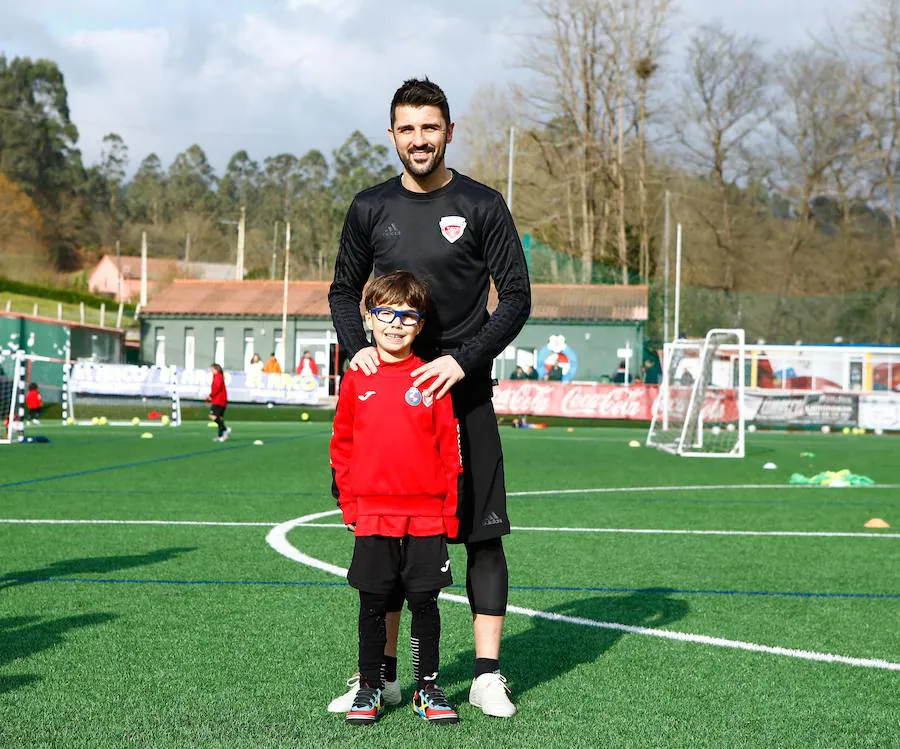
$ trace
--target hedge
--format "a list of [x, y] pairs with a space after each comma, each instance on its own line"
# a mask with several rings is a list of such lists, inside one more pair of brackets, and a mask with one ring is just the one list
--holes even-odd
[[[67, 303], [78, 304], [82, 302], [88, 307], [99, 309], [103, 303], [109, 308], [117, 303], [111, 298], [70, 289], [31, 284], [0, 277], [0, 292], [6, 292], [47, 299]], [[125, 304], [124, 311], [132, 317], [135, 313], [135, 305]]]

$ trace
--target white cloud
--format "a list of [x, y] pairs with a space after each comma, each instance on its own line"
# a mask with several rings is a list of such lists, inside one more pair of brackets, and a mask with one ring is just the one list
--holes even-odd
[[[284, 151], [300, 154], [313, 147], [330, 152], [356, 128], [386, 145], [387, 109], [391, 94], [403, 79], [427, 74], [446, 89], [456, 120], [468, 107], [474, 91], [487, 84], [501, 84], [523, 74], [514, 66], [523, 46], [520, 34], [528, 16], [525, 0], [420, 0], [414, 3], [385, 0], [264, 0], [240, 5], [209, 0], [128, 0], [35, 0], [27, 5], [15, 0], [0, 0], [0, 41], [17, 54], [46, 55], [60, 61], [67, 79], [72, 115], [82, 134], [81, 147], [89, 164], [98, 158], [103, 134], [119, 131], [130, 147], [133, 167], [152, 150], [167, 164], [192, 142], [201, 144], [219, 171], [234, 151], [245, 147], [256, 160]], [[719, 15], [729, 27], [771, 38], [770, 49], [800, 41], [810, 24], [822, 29], [826, 12], [841, 19], [839, 0], [760, 0], [724, 4], [719, 0], [683, 0], [672, 47], [681, 45], [693, 26]]]

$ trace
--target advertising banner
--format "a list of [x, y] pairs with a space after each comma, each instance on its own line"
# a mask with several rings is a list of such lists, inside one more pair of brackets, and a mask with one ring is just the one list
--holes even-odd
[[[74, 392], [82, 394], [151, 397], [170, 397], [174, 389], [181, 399], [203, 401], [210, 394], [211, 374], [208, 370], [188, 370], [175, 368], [79, 362], [73, 365], [70, 375], [70, 386]], [[241, 371], [225, 371], [225, 380], [230, 403], [260, 403], [314, 405], [319, 402], [318, 384], [315, 377], [307, 373], [299, 375], [287, 374], [248, 373]]]
[[887, 393], [883, 394], [859, 395], [859, 426], [866, 429], [876, 430], [875, 429], [900, 431], [900, 393]]
[[859, 395], [852, 393], [765, 393], [755, 391], [745, 396], [745, 418], [760, 426], [775, 426], [779, 427], [800, 426], [819, 426], [826, 425], [837, 428], [858, 426], [859, 416]]
[[[573, 418], [616, 419], [648, 421], [652, 418], [654, 401], [658, 397], [659, 387], [654, 385], [638, 385], [624, 386], [612, 384], [517, 381], [502, 381], [494, 389], [493, 404], [497, 414], [545, 416]], [[703, 420], [708, 423], [734, 421], [739, 417], [734, 391], [708, 391], [703, 411]], [[670, 404], [670, 414], [680, 404], [686, 408], [689, 400], [685, 398], [673, 398]]]

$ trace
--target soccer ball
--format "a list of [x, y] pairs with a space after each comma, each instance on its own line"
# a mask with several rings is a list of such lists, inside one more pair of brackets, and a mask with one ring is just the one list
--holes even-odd
[[94, 416], [96, 417], [92, 417], [90, 423], [95, 426], [100, 424], [100, 420], [99, 417]]
[[830, 426], [824, 424], [821, 428], [822, 433], [828, 434], [831, 430]]
[[718, 426], [713, 426], [711, 429], [711, 433], [714, 435], [719, 435], [721, 431], [720, 427]]
[[98, 421], [99, 425], [107, 425], [108, 421], [107, 417], [103, 416], [101, 416]]
[[66, 419], [66, 424], [71, 425], [72, 425], [76, 422], [75, 421], [74, 417], [70, 416]]
[[169, 416], [165, 415], [163, 415], [160, 420], [162, 425], [165, 426], [169, 425], [171, 420]]
[[753, 424], [751, 424], [747, 426], [747, 431], [751, 433], [757, 432], [756, 431], [756, 426]]
[[310, 417], [308, 413], [308, 412], [302, 412], [300, 416], [300, 417], [302, 421], [308, 421]]
[[730, 423], [726, 426], [726, 430], [729, 432], [734, 432], [735, 430], [735, 425]]
[[136, 426], [140, 424], [140, 418], [136, 416], [131, 419], [131, 424]]

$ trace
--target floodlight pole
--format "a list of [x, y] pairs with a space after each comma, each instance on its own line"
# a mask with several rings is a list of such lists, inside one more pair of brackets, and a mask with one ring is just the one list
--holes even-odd
[[284, 263], [283, 299], [282, 308], [282, 344], [283, 370], [287, 372], [287, 317], [289, 286], [289, 257], [291, 237], [291, 224], [287, 221], [285, 235]]
[[669, 341], [669, 279], [670, 271], [669, 264], [671, 237], [671, 194], [669, 190], [666, 190], [664, 204], [665, 209], [664, 226], [664, 303], [663, 326], [663, 342]]
[[678, 341], [680, 334], [680, 307], [681, 285], [682, 247], [682, 226], [679, 222], [676, 227], [676, 252], [674, 312], [674, 320], [673, 341]]
[[512, 211], [514, 160], [515, 128], [510, 126], [509, 135], [508, 173], [507, 186], [507, 193], [506, 198], [507, 206], [510, 212]]
[[141, 265], [140, 294], [139, 299], [142, 310], [146, 306], [148, 293], [147, 266], [147, 257], [148, 253], [147, 240], [147, 235], [146, 231], [142, 231], [141, 238]]
[[245, 239], [246, 207], [241, 206], [240, 211], [240, 218], [238, 224], [237, 255], [236, 261], [237, 271], [237, 281], [244, 281], [244, 261]]

